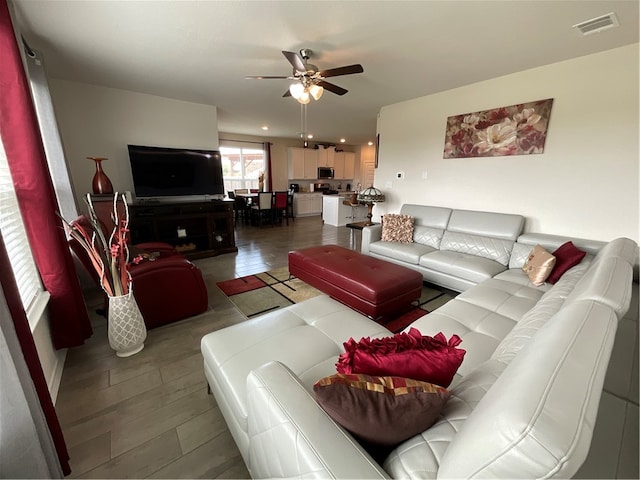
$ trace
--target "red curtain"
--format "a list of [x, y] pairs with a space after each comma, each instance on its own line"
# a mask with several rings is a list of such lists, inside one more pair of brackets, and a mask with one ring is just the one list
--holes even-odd
[[264, 142], [265, 160], [267, 164], [267, 168], [268, 176], [267, 174], [268, 186], [268, 191], [273, 191], [272, 173], [271, 150], [270, 148], [272, 143], [268, 142]]
[[57, 205], [27, 80], [15, 36], [6, 0], [0, 0], [0, 51], [2, 55], [2, 67], [0, 71], [0, 131], [17, 195], [21, 213], [35, 260], [45, 288], [51, 295], [48, 310], [53, 343], [56, 349], [80, 345], [93, 333], [83, 299], [81, 290], [62, 224], [56, 213]]
[[[49, 393], [45, 377], [39, 359], [28, 321], [21, 302], [16, 282], [12, 274], [11, 265], [4, 244], [0, 236], [0, 283], [4, 292], [8, 308], [12, 318], [23, 355], [33, 383], [56, 450], [62, 471], [66, 475], [70, 474], [69, 456], [59, 421]], [[0, 0], [0, 11], [5, 5], [5, 0]]]

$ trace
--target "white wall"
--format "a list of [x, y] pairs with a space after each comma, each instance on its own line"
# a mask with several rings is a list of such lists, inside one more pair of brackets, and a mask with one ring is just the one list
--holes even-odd
[[51, 78], [50, 87], [55, 111], [79, 207], [84, 211], [83, 195], [91, 191], [92, 179], [95, 172], [95, 163], [85, 158], [89, 156], [101, 156], [110, 159], [102, 164], [116, 191], [133, 191], [127, 148], [128, 144], [209, 149], [218, 149], [217, 110], [215, 106], [192, 103], [144, 94]]
[[[386, 193], [387, 202], [374, 207], [374, 217], [379, 218], [381, 213], [398, 211], [402, 203], [415, 203], [476, 210], [521, 213], [527, 218], [524, 230], [602, 240], [623, 236], [639, 241], [639, 153], [638, 86], [639, 50], [636, 44], [486, 81], [382, 108], [378, 124], [380, 139], [379, 166], [375, 175], [375, 185]], [[449, 116], [542, 99], [554, 98], [544, 154], [534, 155], [457, 159], [443, 159], [445, 124]], [[405, 180], [395, 179], [395, 173], [405, 171]], [[427, 171], [427, 180], [420, 178]]]

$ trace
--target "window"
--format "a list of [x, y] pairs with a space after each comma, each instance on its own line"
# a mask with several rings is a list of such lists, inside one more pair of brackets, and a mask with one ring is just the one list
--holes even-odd
[[39, 276], [30, 248], [25, 229], [22, 220], [3, 144], [0, 141], [0, 230], [10, 261], [25, 312], [29, 313], [38, 294], [43, 291]]
[[244, 146], [233, 147], [229, 146], [221, 146], [220, 150], [222, 157], [222, 165], [225, 189], [227, 192], [240, 188], [257, 189], [259, 185], [259, 175], [265, 171], [265, 153], [263, 148], [259, 148]]

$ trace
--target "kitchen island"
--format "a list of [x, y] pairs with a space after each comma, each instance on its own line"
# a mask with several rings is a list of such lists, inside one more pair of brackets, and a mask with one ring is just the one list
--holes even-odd
[[322, 199], [323, 203], [322, 214], [323, 223], [334, 226], [346, 226], [347, 223], [359, 222], [365, 220], [367, 215], [367, 207], [363, 205], [359, 205], [356, 207], [342, 204], [344, 200], [349, 200], [351, 196], [352, 192], [346, 192], [333, 195], [324, 195]]

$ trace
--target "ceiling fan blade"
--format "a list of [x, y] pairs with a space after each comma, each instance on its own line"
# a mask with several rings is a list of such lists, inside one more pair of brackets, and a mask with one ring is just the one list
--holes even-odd
[[342, 95], [347, 94], [348, 90], [328, 82], [324, 81], [320, 81], [316, 83], [325, 89], [330, 91], [338, 95]]
[[286, 79], [291, 78], [288, 76], [246, 76], [243, 78], [248, 79], [256, 79], [260, 80], [265, 79]]
[[363, 73], [364, 71], [362, 65], [358, 64], [346, 66], [325, 70], [318, 73], [320, 76], [325, 78], [343, 75], [347, 75], [359, 73]]
[[291, 95], [290, 91], [288, 88], [285, 93], [284, 93], [282, 97], [284, 98], [285, 97], [290, 97]]
[[306, 72], [306, 67], [302, 59], [296, 52], [282, 51], [283, 54], [292, 65], [296, 71], [302, 72]]

